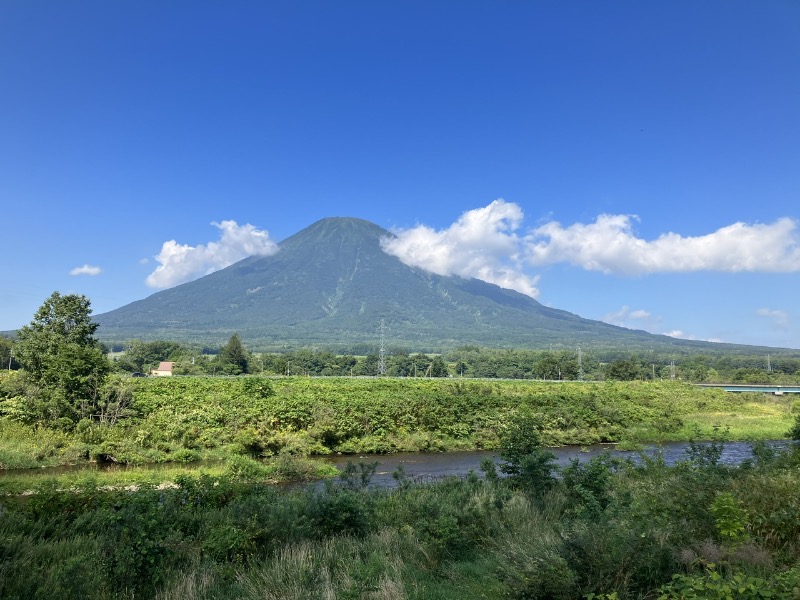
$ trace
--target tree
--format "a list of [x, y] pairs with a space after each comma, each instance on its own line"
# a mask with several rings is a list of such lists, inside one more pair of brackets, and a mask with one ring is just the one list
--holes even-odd
[[606, 375], [607, 379], [621, 381], [630, 381], [638, 379], [643, 375], [642, 366], [632, 359], [623, 359], [615, 360], [607, 366]]
[[14, 354], [14, 348], [13, 344], [10, 340], [0, 336], [0, 370], [7, 369], [18, 369], [19, 365]]
[[435, 356], [433, 359], [429, 368], [431, 377], [449, 377], [447, 366], [441, 356]]
[[160, 340], [149, 342], [133, 339], [126, 344], [124, 354], [117, 362], [118, 367], [124, 371], [135, 372], [147, 371], [147, 366], [155, 366], [162, 361], [172, 360], [186, 350], [180, 343]]
[[225, 371], [234, 375], [249, 373], [249, 358], [247, 350], [244, 347], [237, 333], [234, 333], [226, 344], [220, 351], [219, 361]]
[[38, 417], [48, 419], [66, 418], [73, 422], [81, 418], [92, 415], [100, 397], [100, 390], [111, 368], [94, 335], [98, 325], [91, 320], [90, 302], [85, 296], [73, 294], [63, 296], [58, 292], [54, 292], [37, 311], [32, 322], [20, 329], [15, 347], [27, 381], [34, 389], [39, 401]]

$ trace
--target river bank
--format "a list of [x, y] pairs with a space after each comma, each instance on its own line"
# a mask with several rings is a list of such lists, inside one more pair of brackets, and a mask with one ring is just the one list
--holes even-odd
[[[484, 463], [484, 477], [470, 475], [425, 481], [399, 472], [393, 489], [372, 483], [389, 465], [372, 474], [369, 455], [333, 483], [300, 487], [279, 487], [246, 480], [245, 473], [214, 476], [207, 473], [178, 477], [174, 486], [141, 486], [135, 491], [106, 488], [86, 479], [83, 489], [65, 491], [44, 481], [31, 496], [0, 495], [0, 597], [41, 599], [80, 598], [91, 600], [150, 598], [158, 600], [351, 598], [369, 600], [493, 598], [571, 599], [576, 598], [687, 598], [687, 591], [700, 589], [721, 598], [734, 586], [753, 592], [749, 597], [791, 598], [800, 584], [799, 451], [760, 452], [747, 467], [736, 468], [717, 461], [713, 447], [694, 448], [685, 461], [672, 467], [659, 460], [621, 463], [574, 448], [575, 456], [589, 459], [559, 466], [536, 460], [536, 466], [499, 477]], [[390, 455], [385, 459], [398, 459], [410, 469], [408, 456]], [[452, 460], [454, 454], [430, 455]]]
[[535, 414], [542, 440], [547, 446], [586, 445], [609, 442], [633, 449], [644, 443], [711, 439], [725, 428], [730, 440], [763, 440], [784, 438], [800, 408], [799, 400], [762, 394], [735, 394], [673, 382], [565, 382], [397, 379], [219, 378], [182, 377], [128, 380], [132, 399], [123, 417], [112, 424], [87, 420], [59, 429], [42, 425], [27, 425], [14, 418], [9, 401], [3, 402], [6, 417], [0, 418], [0, 468], [26, 468], [98, 462], [139, 465], [157, 463], [183, 464], [209, 460], [228, 461], [237, 456], [260, 458], [287, 456], [379, 454], [414, 451], [429, 452], [496, 449], [504, 426], [519, 414]]

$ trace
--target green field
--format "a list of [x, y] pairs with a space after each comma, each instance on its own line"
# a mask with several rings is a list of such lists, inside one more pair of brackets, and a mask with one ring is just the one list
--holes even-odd
[[[756, 443], [753, 460], [737, 468], [718, 464], [722, 444], [688, 445], [686, 461], [670, 468], [656, 458], [636, 464], [604, 456], [558, 468], [542, 446], [617, 441], [633, 446], [648, 441], [713, 438], [770, 439], [800, 432], [797, 400], [767, 396], [734, 394], [677, 383], [548, 383], [531, 381], [176, 377], [114, 381], [132, 390], [114, 425], [84, 420], [62, 429], [21, 423], [22, 399], [11, 397], [0, 403], [0, 460], [6, 468], [109, 461], [142, 466], [131, 470], [80, 469], [54, 474], [7, 474], [0, 477], [0, 598], [191, 599], [275, 598], [427, 599], [498, 598], [561, 599], [796, 598], [800, 584], [800, 505], [797, 494], [800, 451], [796, 446], [780, 454]], [[334, 470], [307, 456], [337, 452], [434, 451], [501, 447], [503, 478], [488, 461], [482, 477], [453, 478], [427, 485], [415, 484], [398, 471], [396, 490], [367, 488], [372, 465], [350, 465], [336, 482], [290, 490], [269, 483], [333, 476]]]
[[265, 484], [247, 459], [231, 472], [179, 474], [172, 485], [105, 486], [87, 477], [65, 490], [54, 481], [39, 477], [28, 494], [0, 493], [0, 588], [1, 598], [109, 600], [232, 600], [281, 599], [446, 600], [511, 598], [548, 600], [751, 599], [797, 599], [800, 588], [800, 446], [778, 454], [757, 445], [754, 460], [737, 468], [717, 463], [719, 445], [691, 448], [686, 462], [670, 468], [655, 458], [637, 465], [603, 456], [557, 469], [540, 448], [502, 466], [516, 466], [510, 477], [500, 478], [490, 466], [483, 466], [485, 477], [450, 478], [430, 484], [414, 484], [397, 471], [398, 487], [393, 490], [368, 488], [369, 465], [353, 465], [336, 484], [288, 490]]
[[116, 384], [132, 388], [131, 401], [114, 425], [85, 419], [66, 429], [24, 424], [15, 418], [22, 400], [13, 398], [0, 402], [0, 466], [7, 469], [107, 461], [125, 464], [184, 463], [240, 456], [259, 458], [358, 453], [495, 449], [510, 418], [532, 414], [545, 445], [586, 445], [599, 442], [637, 443], [711, 438], [727, 428], [731, 440], [779, 439], [785, 437], [800, 404], [788, 396], [779, 398], [761, 394], [736, 394], [674, 382], [560, 382], [442, 379], [267, 378], [251, 377], [232, 378], [193, 377], [121, 379]]

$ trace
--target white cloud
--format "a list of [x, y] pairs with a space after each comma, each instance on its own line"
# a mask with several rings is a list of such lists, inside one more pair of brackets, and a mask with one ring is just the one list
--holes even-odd
[[438, 231], [424, 225], [419, 225], [413, 228], [393, 231], [396, 237], [382, 239], [382, 246], [384, 251], [399, 258], [405, 264], [445, 276], [456, 275], [467, 278], [475, 278], [534, 297], [538, 295], [537, 285], [538, 277], [524, 274], [521, 264], [521, 240], [515, 233], [524, 218], [520, 206], [498, 199], [486, 207], [465, 212], [456, 222], [446, 229]]
[[72, 276], [78, 276], [82, 275], [95, 276], [99, 275], [102, 271], [101, 267], [86, 264], [72, 269], [69, 273]]
[[709, 271], [786, 273], [800, 271], [800, 238], [797, 221], [783, 217], [771, 224], [747, 224], [738, 222], [702, 236], [686, 237], [670, 232], [649, 241], [636, 236], [634, 224], [638, 217], [631, 215], [599, 215], [592, 224], [576, 223], [565, 227], [553, 220], [533, 229], [528, 235], [518, 235], [524, 216], [520, 206], [499, 199], [485, 207], [465, 212], [453, 225], [439, 231], [424, 225], [395, 231], [396, 237], [382, 240], [383, 250], [397, 257], [406, 264], [439, 274], [472, 277], [538, 297], [539, 276], [525, 271], [533, 267], [566, 262], [587, 270], [620, 275], [640, 275], [656, 273]]
[[675, 233], [666, 233], [651, 242], [637, 237], [633, 230], [633, 221], [637, 217], [628, 215], [600, 215], [593, 224], [578, 223], [565, 227], [556, 222], [550, 222], [534, 230], [527, 241], [530, 263], [536, 265], [542, 265], [567, 262], [585, 269], [610, 274], [632, 275], [665, 272], [717, 271], [728, 272], [800, 272], [800, 240], [797, 234], [797, 222], [789, 218], [783, 218], [770, 225], [735, 223], [703, 236], [685, 237]]
[[669, 332], [665, 332], [663, 335], [679, 339], [698, 341], [705, 341], [709, 342], [722, 343], [722, 340], [718, 338], [708, 338], [710, 339], [696, 337], [696, 336], [686, 333], [681, 330], [674, 330]]
[[246, 257], [256, 255], [263, 256], [272, 255], [278, 251], [278, 246], [269, 236], [268, 232], [256, 229], [253, 225], [247, 224], [240, 226], [233, 220], [210, 223], [222, 231], [219, 241], [193, 246], [177, 243], [174, 239], [164, 242], [160, 252], [155, 258], [159, 265], [146, 279], [147, 286], [158, 288], [168, 288], [203, 276], [228, 266]]
[[756, 312], [757, 315], [770, 319], [774, 327], [778, 329], [786, 329], [789, 325], [789, 315], [786, 311], [766, 308], [759, 308]]
[[604, 316], [601, 320], [610, 324], [624, 327], [635, 328], [642, 328], [657, 322], [659, 319], [653, 317], [651, 313], [642, 309], [632, 310], [626, 305], [617, 310]]

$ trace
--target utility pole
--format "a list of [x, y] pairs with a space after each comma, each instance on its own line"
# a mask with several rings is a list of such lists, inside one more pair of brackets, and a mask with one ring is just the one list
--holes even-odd
[[13, 345], [10, 349], [10, 353], [9, 357], [8, 368], [9, 372], [11, 369], [11, 367], [13, 355]]
[[386, 372], [385, 349], [385, 338], [384, 333], [385, 327], [383, 318], [381, 319], [380, 326], [380, 339], [379, 360], [378, 369], [379, 375], [383, 376]]
[[767, 356], [767, 370], [768, 372], [772, 372], [771, 361], [769, 353]]

